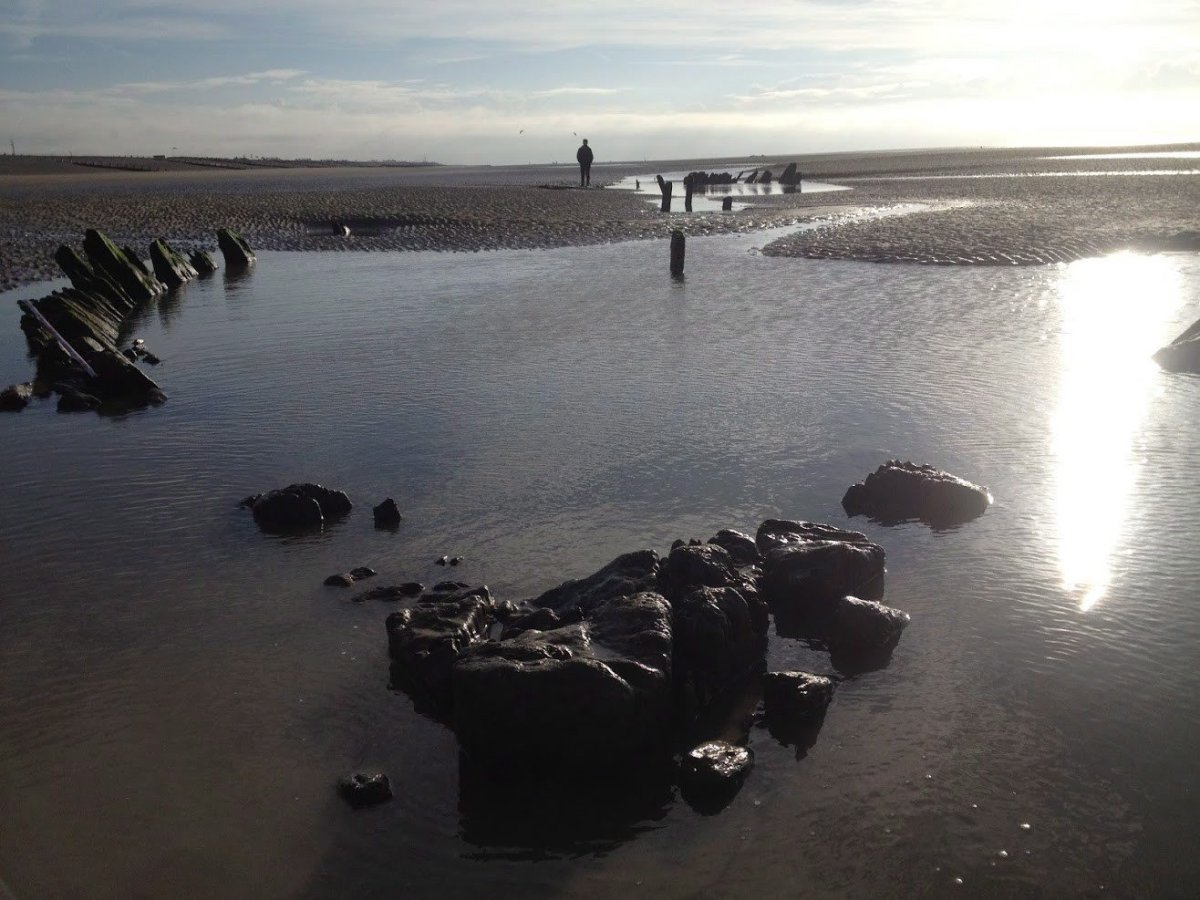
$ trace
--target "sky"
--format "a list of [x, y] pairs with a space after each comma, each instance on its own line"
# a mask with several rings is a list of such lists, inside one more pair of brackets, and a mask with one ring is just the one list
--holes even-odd
[[420, 160], [467, 164], [572, 161], [580, 138], [588, 137], [599, 162], [931, 147], [1128, 145], [1200, 141], [1200, 0], [756, 0], [743, 6], [714, 0], [564, 0], [551, 4], [447, 0], [0, 0], [0, 150], [42, 154], [114, 154]]

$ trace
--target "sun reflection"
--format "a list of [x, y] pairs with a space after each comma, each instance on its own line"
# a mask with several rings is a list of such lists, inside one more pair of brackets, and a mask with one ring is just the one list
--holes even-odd
[[1052, 424], [1052, 453], [1055, 461], [1056, 505], [1060, 564], [1065, 589], [1078, 596], [1080, 608], [1086, 612], [1103, 597], [1111, 580], [1111, 560], [1126, 518], [1126, 504], [1138, 472], [1133, 446], [1150, 402], [1159, 373], [1150, 356], [1164, 341], [1164, 328], [1182, 302], [1178, 268], [1170, 257], [1122, 253], [1104, 258], [1080, 261], [1066, 268], [1058, 289], [1061, 312], [1061, 378], [1057, 408]]

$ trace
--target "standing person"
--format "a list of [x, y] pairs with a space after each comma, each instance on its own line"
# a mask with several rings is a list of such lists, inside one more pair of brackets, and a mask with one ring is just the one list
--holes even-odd
[[581, 188], [590, 186], [590, 169], [593, 158], [593, 151], [588, 145], [588, 139], [583, 139], [581, 147], [578, 150], [576, 156], [580, 166], [581, 180]]

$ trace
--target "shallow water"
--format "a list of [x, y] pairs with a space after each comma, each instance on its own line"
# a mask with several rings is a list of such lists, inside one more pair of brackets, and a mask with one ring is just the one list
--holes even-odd
[[[749, 184], [741, 181], [735, 183], [704, 185], [693, 193], [693, 213], [722, 211], [724, 197], [731, 197], [734, 211], [753, 206], [755, 198], [776, 194], [799, 193], [825, 193], [851, 190], [847, 186], [803, 179], [798, 186], [786, 186], [776, 181]], [[657, 207], [661, 201], [661, 191], [653, 175], [640, 174], [623, 178], [613, 184], [610, 189], [635, 191]], [[690, 173], [683, 171], [669, 171], [661, 173], [664, 180], [674, 183], [673, 211], [683, 213], [685, 190], [682, 180]], [[752, 170], [763, 167], [745, 163], [711, 168], [715, 172], [728, 172], [740, 176], [743, 172], [748, 176]], [[775, 176], [783, 171], [784, 166], [777, 166]]]
[[[937, 895], [961, 887], [975, 895], [1174, 894], [1200, 880], [1194, 796], [1200, 727], [1199, 503], [1193, 474], [1200, 457], [1200, 379], [1160, 373], [1147, 357], [1200, 314], [1200, 258], [1127, 254], [1057, 266], [1000, 269], [893, 266], [761, 257], [762, 235], [689, 240], [686, 281], [669, 279], [665, 242], [492, 254], [264, 254], [248, 277], [200, 280], [146, 310], [134, 330], [165, 363], [152, 372], [171, 400], [122, 418], [56, 414], [48, 401], [0, 419], [2, 486], [0, 638], [0, 872], [18, 896], [718, 895]], [[887, 601], [914, 616], [888, 668], [842, 682], [812, 747], [800, 752], [755, 729], [756, 768], [733, 803], [717, 816], [698, 815], [675, 792], [511, 792], [460, 780], [454, 737], [389, 689], [383, 604], [352, 604], [323, 577], [365, 563], [381, 573], [365, 586], [444, 577], [431, 560], [447, 552], [467, 557], [457, 575], [515, 599], [592, 570], [618, 554], [780, 515], [853, 525], [888, 550]], [[846, 519], [839, 502], [845, 487], [891, 456], [931, 462], [990, 487], [997, 503], [980, 519], [948, 532]], [[246, 493], [311, 479], [346, 490], [357, 505], [352, 517], [319, 535], [284, 540], [261, 535], [237, 503]], [[356, 813], [334, 796], [337, 775], [359, 767], [390, 772], [397, 799]], [[38, 290], [0, 295], [0, 382], [29, 377], [13, 300]], [[827, 657], [772, 634], [771, 665], [830, 671]], [[373, 530], [369, 507], [388, 495], [398, 499], [406, 520], [396, 534]]]

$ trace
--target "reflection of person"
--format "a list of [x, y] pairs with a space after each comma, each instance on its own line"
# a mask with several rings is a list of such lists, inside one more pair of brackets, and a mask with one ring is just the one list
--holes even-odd
[[581, 187], [590, 186], [590, 169], [593, 158], [593, 151], [588, 145], [587, 139], [583, 139], [582, 144], [578, 150], [576, 156], [580, 166]]

